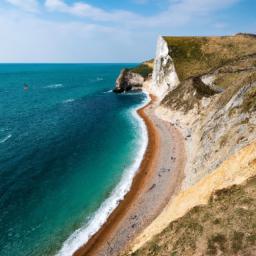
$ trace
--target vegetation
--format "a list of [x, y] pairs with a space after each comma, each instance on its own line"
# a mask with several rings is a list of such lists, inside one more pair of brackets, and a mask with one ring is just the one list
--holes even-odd
[[230, 87], [238, 86], [242, 84], [245, 84], [253, 82], [256, 80], [256, 67], [254, 64], [256, 61], [256, 53], [252, 55], [240, 59], [232, 62], [227, 65], [225, 65], [219, 69], [217, 74], [216, 75], [216, 79], [214, 83], [224, 90]]
[[147, 78], [153, 71], [153, 65], [154, 59], [150, 60], [144, 62], [133, 68], [132, 68], [128, 70], [134, 73], [137, 73], [144, 77], [145, 78]]
[[178, 256], [195, 255], [255, 255], [256, 247], [256, 177], [253, 177], [243, 184], [239, 186], [235, 185], [229, 188], [217, 191], [211, 196], [208, 205], [195, 207], [189, 211], [186, 215], [173, 222], [164, 230], [139, 250], [132, 254], [134, 256], [155, 256], [174, 255]]
[[[220, 108], [227, 104], [228, 102], [234, 95], [236, 93], [243, 87], [246, 85], [256, 82], [256, 70], [247, 70], [249, 71], [244, 71], [232, 73], [228, 73], [218, 74], [216, 81], [215, 80], [216, 85], [225, 89], [223, 93], [222, 93], [217, 101], [216, 106], [217, 104]], [[255, 105], [256, 106], [254, 94], [253, 90], [251, 90], [245, 94], [242, 106], [240, 107], [241, 111], [239, 112], [246, 112], [250, 110], [256, 110], [253, 106]], [[239, 109], [231, 109], [230, 116], [232, 115], [234, 111], [239, 111]]]
[[192, 78], [194, 79], [189, 79], [181, 82], [179, 86], [175, 89], [166, 95], [166, 97], [162, 100], [162, 104], [171, 107], [171, 108], [176, 110], [180, 110], [186, 113], [197, 105], [199, 104], [200, 100], [204, 97], [210, 97], [220, 92], [206, 85], [198, 78]]
[[247, 91], [243, 100], [242, 108], [242, 112], [256, 111], [256, 87], [251, 87], [249, 91]]
[[[229, 101], [240, 89], [246, 85], [256, 82], [256, 69], [253, 65], [256, 60], [256, 54], [254, 54], [229, 63], [216, 70], [212, 74], [215, 78], [214, 83], [215, 87], [220, 89], [221, 92], [214, 105], [218, 108], [223, 108]], [[214, 91], [212, 88], [208, 87], [201, 82], [199, 78], [192, 78], [181, 81], [180, 85], [174, 90], [167, 94], [161, 103], [176, 110], [180, 110], [186, 113], [188, 111], [194, 108], [195, 106], [200, 104], [200, 100], [204, 97], [209, 97], [216, 94], [219, 91]], [[237, 111], [243, 112], [256, 110], [256, 106], [255, 95], [252, 90], [247, 93], [244, 100], [243, 105], [240, 109], [231, 109], [229, 114], [231, 116]]]
[[201, 75], [207, 73], [232, 61], [238, 58], [256, 53], [256, 38], [252, 36], [236, 35], [238, 36], [224, 37], [164, 37], [171, 51], [171, 55], [174, 60], [176, 71], [180, 80], [182, 81], [188, 78]]

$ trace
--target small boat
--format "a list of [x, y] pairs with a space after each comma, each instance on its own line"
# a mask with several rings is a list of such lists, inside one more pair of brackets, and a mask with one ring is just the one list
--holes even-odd
[[29, 86], [26, 84], [24, 84], [24, 89], [25, 91], [29, 89]]

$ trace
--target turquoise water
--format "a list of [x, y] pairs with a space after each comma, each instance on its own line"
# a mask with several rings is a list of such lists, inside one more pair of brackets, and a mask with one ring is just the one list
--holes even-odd
[[[132, 111], [145, 100], [145, 95], [137, 94], [115, 95], [109, 91], [113, 86], [120, 69], [128, 64], [47, 64], [11, 65], [1, 64], [0, 69], [0, 235], [0, 255], [54, 255], [63, 248], [61, 255], [65, 255], [65, 250], [70, 246], [77, 247], [89, 223], [96, 225], [98, 218], [92, 220], [95, 212], [110, 195], [125, 173], [136, 159], [142, 135], [141, 122], [133, 116]], [[77, 241], [75, 230], [80, 228], [80, 236]], [[29, 90], [23, 90], [23, 83], [29, 84]], [[102, 209], [97, 214], [104, 213]], [[117, 195], [121, 193], [116, 190]]]

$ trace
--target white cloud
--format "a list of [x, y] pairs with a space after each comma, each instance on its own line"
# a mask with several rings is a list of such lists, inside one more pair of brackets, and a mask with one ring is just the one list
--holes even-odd
[[207, 13], [215, 11], [219, 9], [222, 9], [235, 3], [239, 1], [240, 0], [170, 0], [169, 10], [173, 12], [183, 12], [197, 14], [207, 14]]
[[68, 5], [64, 1], [60, 0], [46, 0], [45, 3], [45, 7], [50, 11], [55, 11], [69, 14], [81, 17], [89, 18], [96, 21], [120, 21], [121, 19], [134, 18], [136, 17], [136, 15], [132, 13], [127, 11], [119, 10], [111, 12], [106, 11], [100, 8], [98, 8], [83, 2], [76, 2], [73, 4]]
[[4, 0], [7, 2], [12, 5], [22, 9], [29, 12], [37, 12], [38, 10], [38, 4], [37, 0]]
[[[73, 4], [69, 4], [63, 0], [45, 0], [45, 8], [40, 8], [41, 14], [37, 16], [28, 12], [24, 13], [17, 8], [9, 9], [0, 9], [0, 27], [1, 35], [5, 40], [0, 41], [0, 62], [96, 62], [131, 62], [140, 61], [154, 56], [156, 39], [159, 34], [172, 35], [214, 34], [221, 30], [213, 25], [218, 23], [218, 18], [214, 15], [216, 11], [231, 5], [237, 0], [171, 0], [166, 10], [151, 16], [146, 16], [122, 10], [115, 10], [109, 11], [89, 5], [84, 2], [77, 2]], [[43, 16], [45, 10], [52, 11], [51, 15]], [[55, 13], [61, 13], [64, 15], [59, 20], [59, 15], [55, 18]], [[230, 27], [228, 33], [235, 33], [235, 30]], [[72, 19], [73, 15], [80, 18]], [[21, 6], [16, 3], [17, 7], [22, 8]], [[54, 19], [49, 18], [54, 15]], [[69, 14], [68, 18], [64, 17]]]
[[[144, 38], [149, 37], [142, 33], [132, 33], [131, 31], [118, 28], [109, 27], [81, 22], [59, 21], [48, 21], [30, 14], [16, 10], [8, 11], [0, 9], [0, 26], [1, 36], [6, 39], [0, 41], [0, 62], [93, 62], [115, 62], [119, 61], [130, 62], [138, 61], [143, 59], [147, 56], [151, 56], [154, 48], [156, 35], [150, 36], [150, 42], [147, 46], [141, 47]], [[127, 49], [133, 49], [132, 51]]]
[[[159, 13], [151, 16], [145, 16], [123, 10], [119, 10], [107, 11], [97, 7], [95, 7], [84, 2], [76, 2], [72, 4], [68, 4], [63, 0], [46, 0], [45, 5], [48, 10], [54, 12], [59, 12], [81, 17], [88, 18], [94, 21], [116, 22], [119, 25], [131, 28], [135, 28], [139, 26], [140, 28], [159, 27], [178, 27], [189, 23], [190, 20], [203, 16], [205, 17], [209, 14], [229, 6], [240, 0], [169, 0], [165, 10]], [[135, 0], [141, 2], [144, 2], [148, 0]]]
[[149, 18], [147, 24], [154, 26], [169, 26], [173, 27], [173, 26], [177, 27], [182, 26], [189, 23], [193, 20], [205, 19], [209, 18], [210, 14], [211, 14], [217, 11], [225, 8], [241, 0], [170, 0], [166, 11], [163, 12]]

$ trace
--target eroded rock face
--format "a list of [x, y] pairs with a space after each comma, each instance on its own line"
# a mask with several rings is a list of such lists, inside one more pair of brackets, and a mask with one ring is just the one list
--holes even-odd
[[157, 110], [158, 116], [172, 123], [176, 126], [180, 128], [183, 133], [187, 146], [187, 156], [186, 177], [183, 182], [183, 188], [187, 188], [193, 185], [202, 178], [214, 170], [226, 159], [242, 148], [256, 140], [255, 111], [255, 103], [253, 103], [253, 96], [256, 91], [256, 81], [243, 83], [235, 90], [231, 87], [223, 91], [217, 91], [205, 86], [200, 80], [193, 81], [191, 79], [183, 82], [165, 98], [161, 105]]
[[116, 82], [115, 88], [112, 90], [116, 93], [120, 93], [131, 90], [141, 89], [142, 85], [143, 85], [144, 79], [141, 75], [130, 71], [126, 69], [123, 69], [117, 79]]
[[172, 90], [177, 87], [180, 82], [176, 72], [173, 60], [171, 57], [170, 53], [170, 49], [168, 47], [167, 42], [162, 38], [164, 37], [159, 37], [157, 44], [156, 56], [155, 59], [153, 72], [152, 79], [152, 84], [150, 89], [150, 93], [154, 94], [160, 98], [164, 97], [168, 91]]
[[[187, 156], [186, 177], [183, 183], [184, 188], [189, 187], [214, 170], [227, 158], [242, 148], [253, 142], [256, 138], [256, 123], [255, 119], [256, 107], [255, 99], [256, 93], [256, 53], [244, 56], [242, 52], [238, 58], [223, 64], [207, 73], [181, 80], [179, 85], [175, 88], [167, 93], [157, 110], [157, 114], [162, 118], [172, 123], [181, 129], [184, 135], [187, 146]], [[235, 40], [243, 40], [239, 38]]]

